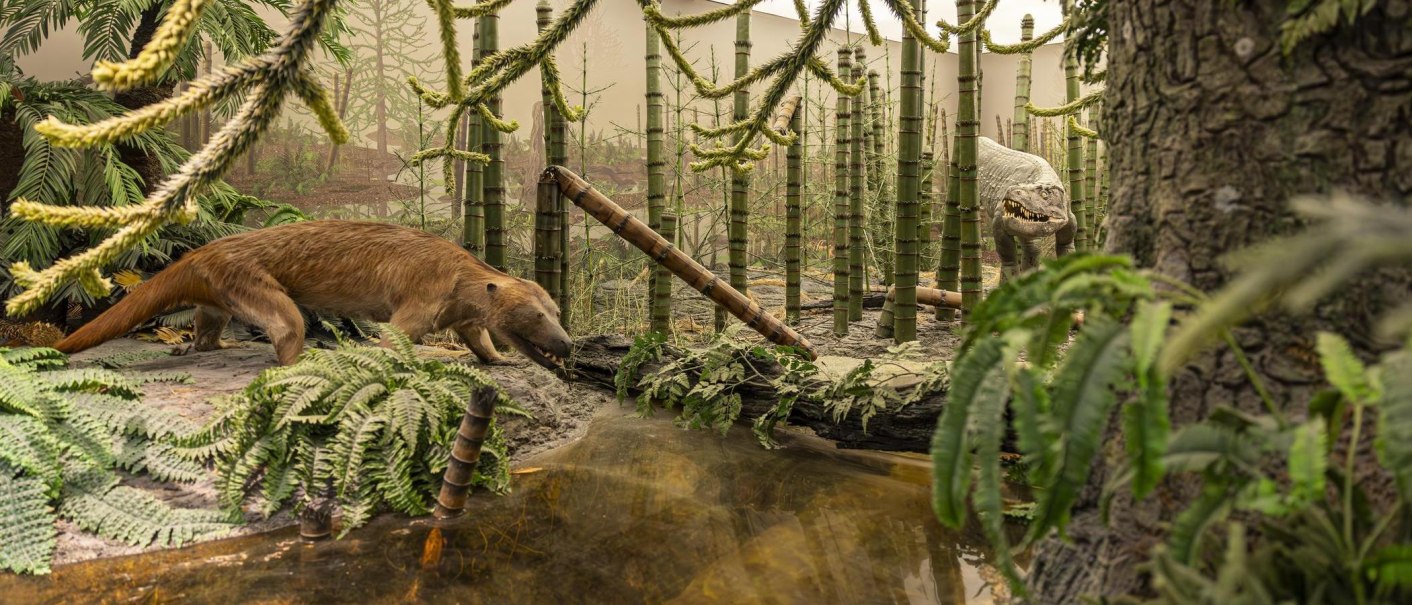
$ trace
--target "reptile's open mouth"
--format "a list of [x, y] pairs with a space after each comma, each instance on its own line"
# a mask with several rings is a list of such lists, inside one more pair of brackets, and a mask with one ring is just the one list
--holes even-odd
[[1021, 204], [1012, 200], [1005, 200], [1003, 208], [1007, 216], [1035, 222], [1049, 222], [1052, 217], [1030, 211]]

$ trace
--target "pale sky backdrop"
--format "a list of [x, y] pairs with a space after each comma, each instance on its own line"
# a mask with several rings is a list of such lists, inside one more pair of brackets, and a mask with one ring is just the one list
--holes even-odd
[[[1062, 22], [1060, 0], [1005, 0], [1000, 2], [988, 20], [987, 25], [997, 43], [1014, 43], [1020, 41], [1020, 24], [1024, 14], [1029, 13], [1035, 17], [1035, 33], [1047, 31]], [[881, 2], [874, 0], [868, 4], [872, 10], [882, 36], [899, 41], [902, 35], [902, 25]], [[956, 20], [955, 2], [948, 0], [929, 0], [928, 18], [925, 22], [928, 32], [936, 33], [935, 22], [938, 16], [954, 24]], [[765, 0], [754, 10], [794, 18], [796, 14], [792, 0]], [[850, 0], [848, 4], [849, 19], [846, 23], [842, 14], [836, 19], [834, 26], [842, 29], [848, 24], [852, 24], [852, 30], [861, 33], [864, 29], [854, 1]], [[804, 0], [812, 12], [822, 0]]]

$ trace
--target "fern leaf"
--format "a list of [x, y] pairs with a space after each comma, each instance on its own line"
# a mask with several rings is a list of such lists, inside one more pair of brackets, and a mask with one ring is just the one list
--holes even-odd
[[10, 414], [0, 414], [0, 474], [16, 469], [40, 479], [51, 485], [56, 485], [61, 469], [59, 455], [60, 445], [43, 423], [33, 418]]
[[10, 364], [33, 370], [63, 366], [66, 362], [66, 355], [52, 348], [38, 347], [22, 347], [14, 349], [6, 349], [0, 348], [0, 357]]
[[1051, 528], [1063, 529], [1067, 524], [1071, 508], [1087, 479], [1092, 461], [1100, 445], [1103, 430], [1115, 399], [1111, 386], [1125, 374], [1128, 351], [1128, 332], [1115, 321], [1099, 315], [1087, 322], [1069, 352], [1055, 379], [1053, 388], [1054, 418], [1061, 440], [1057, 466], [1043, 480], [1034, 518], [1031, 523], [1028, 540], [1043, 538]]
[[980, 342], [957, 360], [953, 368], [952, 385], [947, 404], [934, 434], [931, 449], [933, 465], [933, 508], [940, 520], [949, 527], [959, 527], [966, 514], [966, 503], [971, 477], [971, 450], [973, 445], [968, 438], [968, 427], [971, 423], [971, 415], [984, 404], [979, 398], [995, 394], [989, 387], [994, 381], [1004, 377], [1004, 367], [1002, 363], [1002, 342], [996, 338]]
[[[1002, 498], [1002, 472], [1000, 466], [1000, 448], [1006, 428], [1005, 415], [1008, 396], [1007, 386], [1008, 372], [992, 371], [983, 380], [974, 399], [972, 414], [976, 458], [980, 466], [973, 502], [984, 532], [994, 552], [992, 562], [1019, 597], [1026, 594], [1024, 582], [1010, 552], [1010, 544], [1006, 534]], [[1007, 361], [1006, 366], [1012, 368], [1025, 339], [1021, 334], [1009, 333], [1002, 354]]]
[[1371, 555], [1364, 563], [1364, 568], [1369, 576], [1380, 586], [1385, 588], [1386, 593], [1392, 593], [1396, 590], [1412, 590], [1412, 545], [1400, 544], [1384, 547]]
[[136, 382], [121, 374], [110, 370], [95, 368], [78, 368], [51, 371], [40, 374], [43, 380], [56, 390], [67, 392], [89, 392], [100, 391], [107, 394], [130, 399], [137, 399], [141, 397], [141, 393]]
[[1174, 560], [1187, 565], [1191, 565], [1195, 556], [1197, 542], [1206, 528], [1229, 513], [1231, 500], [1229, 491], [1225, 485], [1217, 482], [1207, 482], [1197, 500], [1180, 513], [1173, 523], [1167, 542], [1167, 546]]
[[48, 487], [41, 478], [21, 473], [17, 475], [15, 469], [0, 462], [0, 502], [5, 503], [0, 509], [0, 569], [5, 569], [18, 573], [48, 574], [56, 542], [55, 515], [49, 503]]
[[1380, 402], [1376, 447], [1381, 465], [1395, 475], [1404, 502], [1412, 501], [1412, 353], [1405, 350], [1392, 355], [1383, 362], [1381, 372], [1384, 383], [1384, 392]]
[[111, 486], [105, 489], [93, 489], [82, 483], [66, 483], [59, 514], [86, 530], [106, 538], [137, 546], [178, 546], [197, 539], [219, 535], [230, 530], [231, 526], [221, 520], [220, 513], [214, 511], [175, 509], [147, 492], [122, 485]]
[[1289, 500], [1297, 506], [1303, 506], [1323, 498], [1325, 490], [1325, 475], [1328, 461], [1325, 441], [1326, 429], [1322, 418], [1315, 418], [1298, 426], [1288, 452], [1288, 470], [1290, 482]]
[[133, 473], [145, 472], [156, 480], [167, 482], [194, 483], [206, 478], [205, 469], [200, 465], [179, 456], [170, 445], [152, 442], [144, 439], [129, 438], [119, 443], [114, 452], [117, 466]]
[[1326, 332], [1320, 332], [1317, 337], [1316, 345], [1326, 377], [1330, 384], [1339, 390], [1348, 401], [1361, 403], [1377, 397], [1376, 389], [1368, 379], [1366, 369], [1353, 353], [1347, 341], [1338, 335]]

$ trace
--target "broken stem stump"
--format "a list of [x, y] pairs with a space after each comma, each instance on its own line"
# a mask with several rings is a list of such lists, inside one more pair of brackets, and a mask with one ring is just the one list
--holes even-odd
[[454, 442], [434, 511], [435, 518], [442, 519], [457, 517], [463, 513], [471, 483], [496, 405], [498, 394], [494, 387], [482, 385], [473, 392], [459, 428]]

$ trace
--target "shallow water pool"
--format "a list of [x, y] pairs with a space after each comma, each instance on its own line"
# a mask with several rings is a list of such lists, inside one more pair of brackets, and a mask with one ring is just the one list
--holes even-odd
[[585, 439], [540, 457], [515, 477], [510, 496], [473, 495], [466, 517], [439, 525], [427, 518], [384, 516], [340, 541], [302, 542], [294, 528], [174, 550], [63, 566], [47, 577], [0, 576], [0, 600], [7, 603], [168, 602], [195, 603], [666, 603], [991, 603], [1005, 600], [995, 572], [984, 562], [986, 549], [977, 531], [951, 531], [940, 526], [930, 512], [926, 467], [918, 457], [833, 450], [813, 438], [794, 436], [783, 451], [760, 449], [747, 428], [734, 428], [729, 435], [677, 429], [665, 416], [639, 420], [614, 407], [596, 417]]

